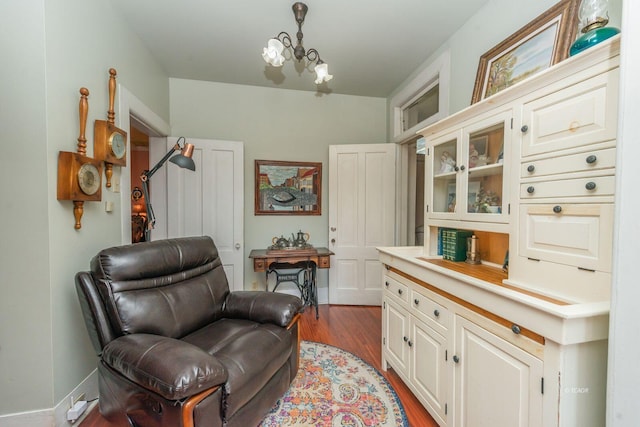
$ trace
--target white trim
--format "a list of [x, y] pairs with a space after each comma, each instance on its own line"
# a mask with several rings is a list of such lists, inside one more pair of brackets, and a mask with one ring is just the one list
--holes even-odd
[[[391, 98], [390, 103], [390, 122], [393, 135], [393, 141], [397, 143], [405, 141], [415, 135], [418, 130], [445, 117], [449, 114], [450, 72], [450, 52], [446, 51], [412, 79], [403, 89]], [[402, 130], [402, 109], [435, 84], [436, 81], [439, 85], [439, 105], [438, 112], [429, 118], [405, 131]]]
[[[150, 131], [158, 136], [168, 136], [170, 133], [170, 125], [148, 107], [125, 87], [118, 83], [118, 126], [130, 133], [131, 123], [130, 117], [133, 115], [134, 119], [145, 125]], [[122, 169], [119, 177], [120, 181], [121, 215], [122, 222], [121, 227], [121, 238], [122, 244], [131, 244], [131, 188], [130, 165]], [[127, 144], [127, 158], [130, 159], [131, 143]], [[123, 169], [127, 173], [122, 173]]]
[[[91, 412], [97, 403], [98, 389], [98, 373], [96, 368], [89, 375], [54, 407], [40, 410], [4, 415], [0, 415], [0, 426], [5, 427], [70, 427], [73, 425], [79, 425], [82, 420]], [[84, 414], [73, 424], [67, 421], [66, 416], [67, 411], [71, 406], [70, 402], [76, 397], [82, 394], [85, 394], [85, 399], [92, 400]]]

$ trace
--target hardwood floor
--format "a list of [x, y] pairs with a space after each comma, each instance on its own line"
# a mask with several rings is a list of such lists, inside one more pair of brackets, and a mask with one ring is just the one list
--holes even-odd
[[[379, 370], [391, 384], [397, 393], [404, 407], [410, 425], [414, 427], [437, 427], [436, 423], [408, 388], [403, 383], [392, 369], [383, 372], [381, 366], [381, 307], [322, 305], [319, 308], [320, 319], [315, 320], [315, 310], [307, 309], [302, 317], [300, 325], [301, 339], [329, 344], [346, 350], [358, 356]], [[114, 427], [99, 415], [97, 407], [81, 422], [80, 427]]]

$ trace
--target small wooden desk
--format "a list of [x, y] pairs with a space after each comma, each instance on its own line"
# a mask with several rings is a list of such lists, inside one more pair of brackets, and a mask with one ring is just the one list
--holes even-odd
[[[277, 250], [259, 249], [251, 250], [249, 258], [253, 259], [254, 272], [265, 272], [265, 286], [268, 291], [268, 280], [270, 272], [276, 274], [276, 289], [279, 284], [282, 277], [284, 281], [292, 281], [297, 285], [301, 293], [302, 298], [305, 305], [311, 305], [315, 306], [317, 319], [319, 317], [318, 310], [316, 279], [316, 268], [330, 268], [330, 256], [335, 254], [326, 248], [308, 248], [304, 249]], [[291, 279], [285, 275], [278, 273], [278, 269], [286, 269], [292, 269], [299, 268], [304, 270], [304, 281], [301, 285], [296, 279]]]

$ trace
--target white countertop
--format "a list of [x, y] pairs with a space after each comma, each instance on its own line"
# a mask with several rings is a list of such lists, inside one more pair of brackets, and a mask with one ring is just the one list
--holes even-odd
[[[381, 262], [402, 271], [435, 287], [494, 313], [523, 325], [550, 339], [562, 344], [568, 344], [606, 338], [608, 334], [608, 320], [611, 301], [604, 301], [584, 303], [571, 301], [551, 295], [550, 296], [567, 302], [567, 305], [556, 304], [509, 287], [502, 287], [428, 262], [419, 258], [440, 258], [426, 256], [422, 246], [411, 247], [378, 247]], [[526, 291], [537, 291], [534, 289], [526, 289]]]

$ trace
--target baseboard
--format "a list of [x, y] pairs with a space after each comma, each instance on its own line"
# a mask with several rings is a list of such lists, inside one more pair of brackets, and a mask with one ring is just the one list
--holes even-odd
[[51, 427], [55, 426], [54, 421], [54, 410], [51, 408], [49, 409], [4, 415], [0, 415], [0, 427]]
[[[97, 403], [98, 391], [98, 372], [95, 368], [78, 386], [53, 408], [5, 415], [0, 415], [0, 427], [68, 427], [78, 425]], [[89, 407], [81, 417], [72, 424], [66, 420], [66, 414], [71, 405], [72, 400], [82, 394], [86, 395], [84, 399], [89, 401]]]
[[[55, 427], [68, 427], [78, 425], [97, 403], [98, 391], [98, 374], [97, 369], [94, 369], [88, 376], [65, 397], [62, 401], [58, 403], [54, 409], [55, 421]], [[72, 400], [77, 400], [77, 397], [84, 394], [86, 398], [82, 399], [89, 401], [89, 407], [81, 417], [72, 424], [66, 418], [66, 413], [71, 407]]]

